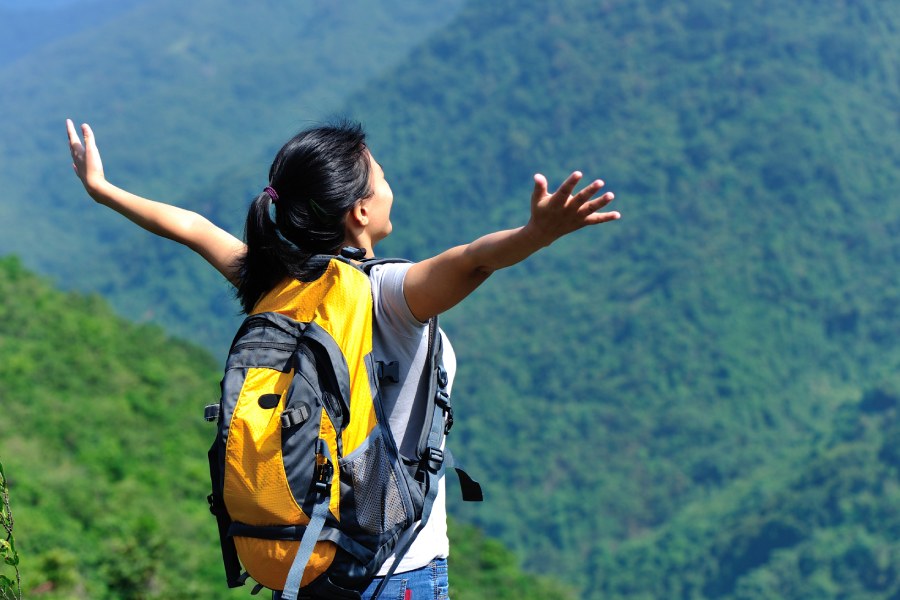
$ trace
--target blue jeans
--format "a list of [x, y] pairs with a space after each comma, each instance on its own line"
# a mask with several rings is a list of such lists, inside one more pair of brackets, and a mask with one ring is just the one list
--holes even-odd
[[[431, 563], [419, 569], [393, 575], [384, 586], [378, 600], [449, 600], [448, 568], [446, 559], [434, 559]], [[376, 588], [383, 578], [375, 577], [362, 595], [362, 600], [370, 600]], [[275, 591], [273, 595], [273, 600], [279, 600], [282, 593]]]
[[[434, 559], [431, 563], [419, 569], [393, 575], [385, 585], [378, 600], [449, 600], [447, 559]], [[362, 595], [362, 600], [370, 600], [375, 590], [382, 578], [376, 577]]]

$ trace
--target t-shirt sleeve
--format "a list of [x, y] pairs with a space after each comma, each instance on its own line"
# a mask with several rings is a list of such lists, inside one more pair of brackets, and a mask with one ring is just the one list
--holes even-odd
[[403, 284], [406, 273], [411, 266], [411, 263], [388, 263], [373, 267], [370, 275], [373, 297], [375, 318], [379, 321], [381, 326], [391, 330], [393, 334], [411, 337], [420, 337], [426, 324], [418, 321], [412, 313], [406, 301], [403, 290]]

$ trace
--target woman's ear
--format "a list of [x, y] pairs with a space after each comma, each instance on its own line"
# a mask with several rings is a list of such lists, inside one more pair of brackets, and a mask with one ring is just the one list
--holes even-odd
[[356, 224], [364, 228], [369, 224], [369, 218], [365, 200], [361, 200], [352, 208], [351, 215]]
[[361, 239], [368, 225], [369, 217], [362, 201], [358, 201], [354, 206], [347, 214], [345, 221], [345, 230], [346, 242], [350, 245], [360, 246], [362, 244]]

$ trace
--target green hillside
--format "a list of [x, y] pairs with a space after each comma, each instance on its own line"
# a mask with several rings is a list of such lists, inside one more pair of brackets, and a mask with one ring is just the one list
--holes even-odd
[[213, 526], [205, 502], [208, 473], [204, 452], [213, 434], [201, 417], [202, 406], [216, 395], [218, 366], [208, 353], [167, 336], [158, 326], [133, 326], [117, 318], [99, 297], [62, 294], [24, 270], [18, 260], [3, 259], [0, 265], [0, 379], [3, 383], [0, 407], [0, 455], [9, 484], [25, 597], [78, 598], [210, 597], [211, 583], [221, 577]]
[[[17, 259], [0, 259], [0, 459], [8, 480], [25, 597], [113, 599], [248, 598], [248, 590], [226, 590], [216, 527], [205, 500], [209, 485], [206, 451], [215, 431], [202, 418], [202, 406], [216, 399], [220, 367], [206, 351], [168, 336], [158, 326], [136, 325], [115, 317], [108, 305], [96, 297], [61, 293], [25, 270]], [[451, 585], [455, 598], [475, 600], [487, 593], [493, 598], [573, 598], [573, 591], [556, 582], [522, 573], [513, 554], [474, 528], [453, 524], [454, 555], [451, 559]]]
[[834, 431], [788, 461], [760, 469], [754, 476], [694, 504], [657, 532], [632, 540], [613, 551], [607, 551], [593, 566], [595, 574], [591, 584], [603, 598], [851, 598], [900, 598], [900, 546], [897, 541], [900, 530], [900, 487], [898, 483], [900, 424], [897, 411], [900, 399], [896, 380], [871, 386], [858, 400], [843, 404], [833, 413]]
[[[119, 183], [202, 210], [235, 231], [278, 141], [309, 117], [340, 108], [368, 124], [373, 149], [395, 191], [394, 232], [380, 252], [418, 258], [496, 227], [519, 225], [525, 218], [532, 172], [541, 171], [557, 183], [573, 168], [606, 179], [625, 218], [598, 230], [582, 232], [492, 281], [443, 321], [461, 361], [455, 396], [457, 454], [487, 487], [485, 506], [452, 508], [514, 548], [530, 569], [575, 580], [585, 597], [788, 598], [890, 597], [895, 591], [895, 518], [894, 409], [865, 408], [897, 385], [900, 290], [894, 280], [900, 258], [900, 152], [896, 143], [900, 97], [900, 7], [882, 2], [676, 0], [470, 2], [449, 23], [385, 61], [377, 49], [344, 57], [360, 89], [344, 102], [353, 85], [306, 105], [283, 101], [300, 87], [291, 81], [272, 103], [247, 91], [217, 103], [218, 77], [187, 94], [167, 85], [150, 46], [134, 46], [112, 66], [126, 70], [134, 91], [119, 98], [86, 91], [105, 71], [103, 43], [91, 59], [50, 72], [50, 54], [0, 71], [2, 81], [20, 80], [40, 99], [34, 77], [61, 87], [66, 72], [79, 74], [72, 103], [97, 126], [109, 174]], [[118, 309], [179, 331], [197, 328], [211, 347], [221, 348], [233, 330], [228, 290], [202, 262], [162, 243], [158, 245], [87, 204], [73, 180], [59, 184], [65, 159], [60, 130], [30, 126], [54, 111], [26, 109], [0, 84], [0, 108], [15, 105], [23, 117], [0, 141], [0, 184], [20, 195], [35, 192], [21, 172], [50, 183], [35, 227], [17, 202], [0, 201], [0, 239], [45, 273], [109, 295]], [[188, 80], [212, 62], [269, 83], [279, 67], [245, 63], [211, 41], [201, 54], [179, 53]], [[327, 36], [357, 12], [316, 13], [315, 35]], [[242, 37], [263, 56], [282, 56], [257, 38]], [[121, 45], [127, 22], [109, 22]]]

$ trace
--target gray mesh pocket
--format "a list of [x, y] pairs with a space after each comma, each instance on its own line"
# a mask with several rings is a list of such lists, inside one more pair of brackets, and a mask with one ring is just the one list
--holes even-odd
[[[373, 431], [367, 448], [358, 456], [341, 465], [342, 476], [348, 476], [354, 500], [354, 507], [356, 520], [361, 528], [368, 533], [379, 534], [407, 521], [409, 516], [402, 498], [399, 484], [382, 436]], [[342, 514], [345, 509], [342, 498]]]

